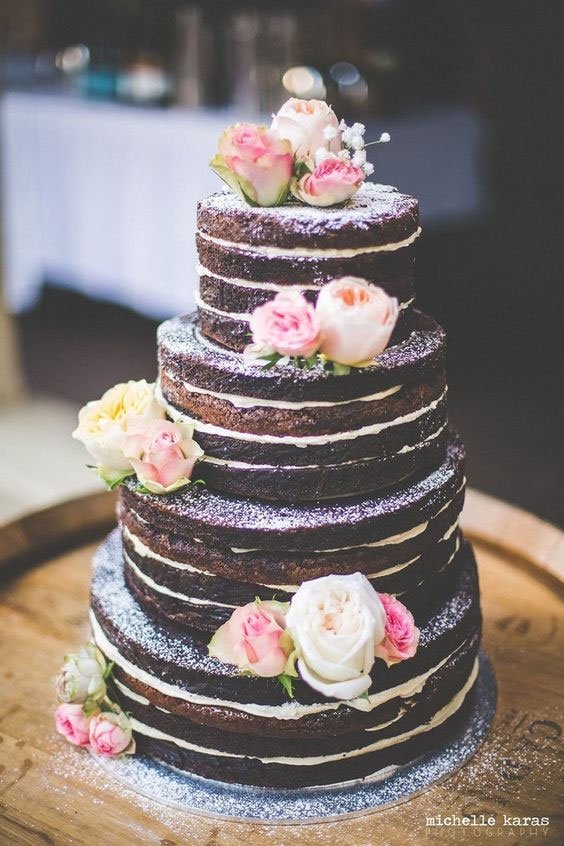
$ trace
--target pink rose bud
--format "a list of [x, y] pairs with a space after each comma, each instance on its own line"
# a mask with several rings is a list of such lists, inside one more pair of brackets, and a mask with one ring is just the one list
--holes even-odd
[[413, 615], [399, 600], [388, 594], [379, 593], [378, 595], [386, 613], [385, 635], [383, 641], [376, 647], [375, 655], [383, 659], [389, 666], [400, 661], [413, 657], [416, 652], [418, 646], [420, 631], [415, 625]]
[[126, 440], [125, 452], [141, 483], [150, 491], [157, 494], [169, 492], [184, 486], [189, 482], [196, 461], [203, 456], [203, 451], [192, 438], [193, 426], [181, 422], [175, 423], [163, 420], [154, 420], [132, 426]]
[[250, 326], [255, 347], [271, 349], [282, 355], [310, 357], [317, 351], [320, 339], [320, 329], [314, 307], [298, 291], [280, 292], [271, 300], [255, 309], [251, 317]]
[[231, 126], [224, 132], [219, 141], [219, 151], [209, 164], [230, 188], [252, 205], [265, 206], [275, 206], [281, 204], [286, 199], [292, 174], [293, 164], [293, 157], [290, 143], [265, 127], [242, 123]]
[[318, 100], [305, 100], [291, 97], [279, 110], [273, 119], [271, 127], [281, 137], [290, 141], [294, 155], [299, 159], [308, 158], [313, 159], [318, 149], [324, 148], [331, 152], [338, 152], [341, 148], [341, 137], [339, 127], [339, 122], [333, 110], [326, 102]]
[[55, 716], [56, 729], [65, 739], [74, 745], [81, 747], [87, 747], [89, 744], [89, 719], [84, 715], [82, 704], [64, 703], [56, 707]]
[[353, 196], [365, 179], [365, 173], [361, 168], [336, 156], [330, 156], [319, 163], [312, 172], [306, 174], [298, 180], [293, 180], [291, 190], [295, 197], [302, 202], [314, 206], [325, 207], [341, 203]]
[[284, 604], [271, 601], [251, 603], [236, 609], [229, 620], [218, 629], [209, 644], [209, 654], [224, 662], [232, 664], [255, 675], [263, 677], [274, 677], [284, 672], [290, 655], [293, 650], [293, 644], [285, 629]]
[[107, 711], [93, 716], [90, 722], [89, 738], [91, 748], [94, 753], [104, 757], [113, 757], [123, 753], [132, 754], [135, 748], [130, 724], [126, 715], [122, 712], [116, 713], [112, 711]]
[[396, 299], [389, 297], [383, 289], [369, 283], [365, 280], [353, 277], [344, 277], [333, 281], [321, 289], [316, 305], [316, 312], [321, 328], [321, 338], [320, 351], [330, 360], [346, 365], [357, 365], [370, 364], [387, 346], [398, 317], [398, 304]]

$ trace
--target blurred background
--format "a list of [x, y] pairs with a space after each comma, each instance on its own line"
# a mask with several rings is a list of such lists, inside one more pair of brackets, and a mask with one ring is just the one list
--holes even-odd
[[218, 185], [207, 165], [223, 127], [234, 120], [267, 118], [288, 96], [327, 98], [339, 116], [367, 123], [367, 139], [390, 131], [392, 143], [376, 148], [374, 178], [420, 198], [424, 235], [418, 245], [417, 282], [419, 307], [433, 314], [448, 329], [451, 415], [467, 441], [469, 483], [556, 522], [564, 522], [562, 483], [562, 291], [564, 286], [563, 67], [564, 5], [558, 0], [496, 0], [301, 0], [242, 2], [219, 0], [2, 0], [0, 7], [0, 160], [1, 166], [0, 395], [0, 522], [32, 508], [92, 489], [98, 483], [85, 469], [83, 449], [70, 439], [77, 408], [117, 381], [156, 375], [154, 332], [159, 320], [191, 308], [196, 284], [194, 234], [196, 201]]

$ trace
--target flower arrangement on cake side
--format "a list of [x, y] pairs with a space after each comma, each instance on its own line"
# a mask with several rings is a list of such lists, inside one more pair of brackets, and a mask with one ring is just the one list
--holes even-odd
[[56, 730], [70, 743], [103, 757], [112, 757], [134, 754], [135, 746], [129, 717], [108, 695], [108, 686], [113, 668], [93, 642], [89, 642], [77, 653], [67, 655], [56, 681], [56, 689], [59, 702], [55, 712]]
[[205, 454], [193, 438], [193, 425], [180, 421], [174, 423], [166, 419], [166, 413], [155, 397], [155, 385], [142, 380], [118, 384], [107, 390], [99, 400], [88, 402], [79, 412], [78, 425], [72, 436], [82, 443], [96, 463], [90, 465], [111, 490], [135, 474], [138, 481], [137, 490], [142, 493], [167, 494], [200, 482], [190, 480], [195, 465]]
[[324, 696], [347, 702], [362, 710], [372, 682], [370, 673], [378, 657], [389, 666], [415, 656], [420, 634], [410, 611], [394, 596], [378, 593], [363, 574], [357, 572], [349, 575], [330, 575], [303, 582], [289, 603], [256, 600], [235, 610], [228, 621], [217, 630], [208, 646], [210, 655], [235, 666], [243, 673], [264, 678], [276, 677], [289, 695], [293, 698], [293, 680], [298, 678]]
[[[290, 98], [273, 117], [270, 127], [248, 123], [239, 123], [228, 127], [219, 139], [218, 151], [210, 163], [211, 167], [228, 186], [250, 205], [267, 207], [281, 205], [292, 199], [311, 206], [326, 207], [345, 202], [353, 196], [367, 177], [373, 173], [374, 167], [366, 158], [365, 126], [357, 122], [350, 126], [339, 120], [332, 109], [325, 101]], [[383, 132], [379, 140], [371, 144], [389, 142], [390, 135]]]
[[381, 288], [357, 277], [343, 277], [332, 281], [321, 288], [314, 306], [300, 292], [292, 291], [278, 293], [274, 298], [253, 310], [250, 321], [252, 343], [244, 350], [248, 359], [261, 361], [266, 368], [290, 363], [300, 368], [308, 369], [320, 363], [336, 375], [347, 375], [352, 367], [361, 367], [373, 365], [377, 356], [386, 348], [396, 324], [399, 312], [397, 299], [390, 296]]

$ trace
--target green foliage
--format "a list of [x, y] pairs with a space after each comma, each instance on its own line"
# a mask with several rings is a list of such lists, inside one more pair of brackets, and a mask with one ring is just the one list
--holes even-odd
[[293, 682], [294, 684], [293, 678], [289, 675], [285, 673], [281, 673], [277, 678], [277, 680], [284, 690], [289, 698], [293, 699], [294, 697]]

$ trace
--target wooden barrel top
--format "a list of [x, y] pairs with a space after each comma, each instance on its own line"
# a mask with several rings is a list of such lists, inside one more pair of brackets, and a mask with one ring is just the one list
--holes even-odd
[[[495, 667], [499, 688], [499, 704], [491, 733], [475, 757], [450, 779], [402, 805], [354, 819], [328, 823], [285, 826], [234, 823], [200, 817], [159, 805], [112, 782], [93, 759], [59, 739], [53, 728], [54, 695], [52, 681], [64, 654], [86, 640], [90, 560], [95, 544], [114, 521], [114, 497], [101, 492], [27, 516], [0, 529], [0, 646], [2, 683], [0, 687], [0, 846], [111, 846], [115, 844], [169, 846], [260, 846], [290, 842], [299, 846], [415, 846], [421, 844], [477, 843], [564, 844], [563, 777], [564, 767], [564, 619], [562, 611], [564, 576], [564, 533], [528, 513], [476, 491], [469, 491], [463, 521], [466, 533], [474, 543], [479, 565], [485, 623], [484, 645]], [[427, 817], [472, 815], [495, 816], [495, 824], [469, 828], [428, 825]], [[530, 817], [549, 817], [549, 825], [532, 826]]]

